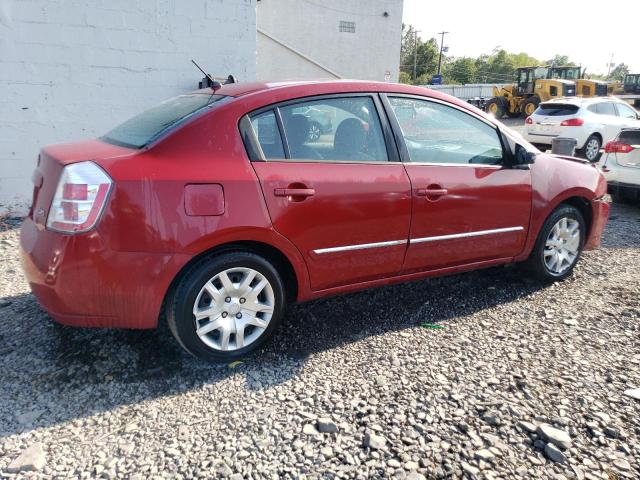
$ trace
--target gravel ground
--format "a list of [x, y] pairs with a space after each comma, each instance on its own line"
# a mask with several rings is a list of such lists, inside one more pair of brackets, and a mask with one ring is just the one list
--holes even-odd
[[[640, 478], [640, 401], [623, 393], [640, 385], [640, 208], [614, 206], [603, 249], [587, 253], [571, 279], [549, 287], [523, 278], [517, 268], [501, 268], [378, 289], [295, 306], [272, 343], [239, 365], [208, 365], [186, 356], [164, 330], [143, 332], [69, 329], [54, 324], [37, 305], [22, 276], [17, 256], [18, 232], [8, 223], [0, 241], [0, 477], [67, 478], [360, 478], [599, 478]], [[19, 467], [37, 469], [31, 472], [10, 473]], [[420, 326], [426, 322], [443, 328]]]

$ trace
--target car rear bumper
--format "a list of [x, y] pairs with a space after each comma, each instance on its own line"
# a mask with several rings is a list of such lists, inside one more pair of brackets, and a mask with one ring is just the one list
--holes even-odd
[[585, 250], [592, 250], [598, 248], [601, 244], [601, 238], [608, 219], [610, 206], [608, 202], [600, 199], [595, 199], [591, 201], [592, 213], [592, 222], [590, 231], [584, 247]]
[[576, 140], [576, 149], [580, 149], [584, 148], [588, 135], [577, 127], [563, 127], [562, 132], [544, 133], [527, 130], [525, 130], [524, 135], [525, 139], [531, 143], [547, 145], [552, 145], [553, 138], [561, 137], [566, 138], [572, 138]]
[[119, 252], [108, 249], [99, 234], [94, 230], [81, 235], [66, 235], [46, 230], [27, 217], [21, 227], [20, 248], [24, 272], [32, 291], [43, 308], [58, 322], [66, 325], [88, 327], [114, 327], [140, 329], [156, 327], [163, 300], [173, 278], [188, 259], [182, 255], [140, 252]]

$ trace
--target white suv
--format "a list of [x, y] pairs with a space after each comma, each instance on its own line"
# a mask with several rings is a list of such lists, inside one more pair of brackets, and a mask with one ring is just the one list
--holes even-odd
[[640, 203], [640, 127], [632, 129], [623, 129], [614, 141], [607, 143], [605, 147], [605, 152], [600, 161], [599, 166], [608, 181], [608, 190], [614, 202], [629, 203]]
[[606, 143], [616, 138], [623, 128], [634, 127], [640, 128], [640, 116], [637, 111], [624, 101], [611, 97], [580, 98], [576, 97], [568, 97], [541, 103], [531, 116], [526, 118], [525, 123], [524, 135], [527, 140], [545, 151], [555, 137], [575, 138], [578, 152], [588, 160], [594, 163], [598, 158], [601, 147]]

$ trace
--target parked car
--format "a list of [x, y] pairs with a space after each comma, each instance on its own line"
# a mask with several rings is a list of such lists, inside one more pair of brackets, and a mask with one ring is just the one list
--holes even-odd
[[604, 154], [599, 163], [608, 183], [608, 190], [614, 202], [640, 204], [640, 128], [633, 129], [623, 129], [615, 139], [605, 145]]
[[526, 117], [524, 135], [526, 139], [543, 150], [550, 146], [553, 138], [558, 137], [572, 138], [576, 140], [578, 152], [588, 160], [592, 162], [597, 161], [603, 145], [617, 136], [623, 128], [634, 127], [640, 127], [640, 116], [637, 111], [624, 101], [609, 97], [581, 98], [574, 97], [558, 99], [542, 103], [530, 117]]
[[[180, 344], [193, 355], [212, 360], [230, 360], [252, 351], [269, 338], [283, 318], [286, 304], [383, 285], [522, 261], [533, 274], [549, 282], [568, 277], [584, 249], [597, 248], [608, 214], [605, 179], [596, 167], [583, 160], [543, 155], [524, 139], [466, 102], [421, 87], [375, 82], [234, 83], [179, 96], [129, 120], [98, 139], [43, 147], [34, 174], [33, 206], [21, 229], [21, 249], [25, 273], [34, 295], [55, 320], [64, 324], [88, 327], [154, 328], [163, 317]], [[339, 111], [340, 125], [321, 142], [309, 142], [305, 128], [309, 120], [297, 110], [308, 105]], [[409, 110], [435, 128], [431, 138], [413, 123], [420, 136], [405, 139], [406, 114], [398, 118], [394, 112]]]
[[315, 141], [325, 134], [331, 133], [333, 129], [331, 115], [332, 111], [324, 110], [314, 106], [305, 106], [299, 108], [294, 111], [295, 114], [303, 114], [308, 120], [308, 141]]

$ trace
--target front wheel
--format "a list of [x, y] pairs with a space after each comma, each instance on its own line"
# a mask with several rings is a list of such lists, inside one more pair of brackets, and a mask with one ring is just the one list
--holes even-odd
[[207, 361], [229, 361], [240, 357], [256, 349], [270, 337], [280, 322], [285, 308], [285, 290], [280, 276], [275, 268], [262, 257], [248, 252], [229, 252], [218, 256], [208, 257], [193, 265], [181, 278], [169, 296], [167, 304], [167, 322], [175, 338], [190, 353]]
[[527, 262], [528, 269], [538, 278], [545, 281], [554, 281], [561, 280], [569, 276], [578, 261], [585, 242], [586, 228], [584, 218], [578, 209], [570, 205], [560, 205], [547, 219], [541, 229], [532, 252]]

